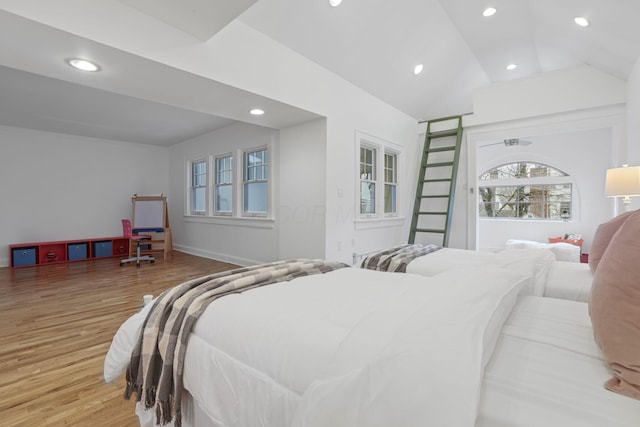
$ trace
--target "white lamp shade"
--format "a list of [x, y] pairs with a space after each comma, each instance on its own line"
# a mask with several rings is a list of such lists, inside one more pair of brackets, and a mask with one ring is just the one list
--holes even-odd
[[610, 197], [623, 196], [636, 196], [640, 195], [640, 166], [635, 166], [631, 167], [622, 167], [607, 170], [606, 179], [606, 195]]

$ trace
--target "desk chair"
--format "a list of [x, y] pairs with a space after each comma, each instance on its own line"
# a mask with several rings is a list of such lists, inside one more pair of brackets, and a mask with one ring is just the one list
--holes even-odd
[[140, 267], [140, 261], [149, 261], [154, 264], [155, 258], [149, 255], [141, 255], [141, 245], [145, 244], [145, 241], [149, 241], [153, 238], [149, 235], [145, 235], [139, 234], [134, 235], [132, 231], [132, 225], [130, 219], [122, 219], [123, 233], [124, 237], [128, 238], [136, 243], [136, 256], [121, 260], [119, 265], [122, 266], [126, 263], [135, 262], [137, 267]]

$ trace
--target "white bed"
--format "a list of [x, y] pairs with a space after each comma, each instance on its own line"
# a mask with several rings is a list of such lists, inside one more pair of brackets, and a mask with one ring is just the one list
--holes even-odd
[[[427, 276], [432, 276], [449, 270], [490, 264], [507, 267], [511, 265], [520, 270], [525, 269], [531, 272], [534, 281], [532, 295], [588, 302], [593, 276], [588, 264], [575, 262], [557, 261], [550, 251], [543, 249], [517, 249], [507, 250], [495, 253], [449, 248], [442, 248], [434, 252], [419, 257], [410, 262], [405, 272]], [[534, 279], [533, 275], [538, 275]]]
[[[279, 283], [214, 300], [199, 319], [187, 346], [184, 374], [183, 426], [208, 427], [281, 426], [437, 426], [519, 427], [538, 426], [623, 427], [640, 426], [640, 402], [605, 390], [601, 384], [610, 376], [593, 341], [586, 303], [531, 297], [516, 297], [528, 277], [496, 266], [483, 266], [441, 272], [431, 277], [349, 268]], [[105, 380], [112, 381], [122, 373], [149, 306], [126, 322], [117, 333], [105, 361]], [[142, 426], [154, 426], [152, 412], [137, 406]]]

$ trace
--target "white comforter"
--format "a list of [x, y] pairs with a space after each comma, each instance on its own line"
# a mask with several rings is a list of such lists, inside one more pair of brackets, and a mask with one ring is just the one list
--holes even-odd
[[[525, 278], [519, 274], [495, 267], [480, 267], [471, 271], [450, 271], [430, 278], [409, 274], [384, 273], [354, 268], [347, 268], [320, 275], [305, 277], [222, 298], [214, 302], [200, 318], [191, 337], [185, 358], [184, 383], [196, 402], [218, 426], [290, 426], [307, 427], [324, 426], [375, 427], [428, 425], [472, 427], [476, 418], [484, 365], [488, 362], [503, 323], [511, 310]], [[138, 315], [129, 320], [117, 334], [105, 361], [105, 379], [109, 381], [119, 376], [128, 360], [126, 356], [144, 315]]]
[[408, 264], [406, 271], [408, 273], [432, 276], [451, 270], [488, 265], [492, 265], [521, 272], [529, 278], [523, 287], [522, 295], [541, 296], [587, 302], [589, 298], [593, 275], [587, 264], [573, 262], [557, 261], [554, 253], [546, 249], [512, 249], [494, 253], [451, 248], [444, 248], [417, 258]]

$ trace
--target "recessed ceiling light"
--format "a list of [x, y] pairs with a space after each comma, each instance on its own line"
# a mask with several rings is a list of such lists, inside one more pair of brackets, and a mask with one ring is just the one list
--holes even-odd
[[588, 20], [586, 18], [582, 17], [575, 17], [574, 20], [574, 22], [578, 25], [582, 27], [586, 27], [590, 25]]
[[416, 75], [420, 74], [423, 70], [423, 64], [419, 64], [415, 66], [413, 71], [414, 75]]
[[72, 67], [79, 70], [86, 71], [94, 72], [100, 70], [100, 67], [96, 64], [84, 59], [76, 58], [72, 58], [65, 61]]
[[489, 7], [485, 9], [482, 14], [486, 17], [489, 17], [495, 14], [497, 10], [496, 9], [492, 7]]
[[249, 110], [250, 114], [255, 115], [257, 116], [262, 115], [265, 113], [264, 110], [258, 108], [254, 108], [254, 109]]
[[517, 65], [512, 63], [508, 65], [507, 64], [506, 69], [510, 71], [516, 69], [517, 67]]
[[340, 5], [342, 1], [343, 0], [329, 0], [329, 4], [334, 7], [336, 7]]

